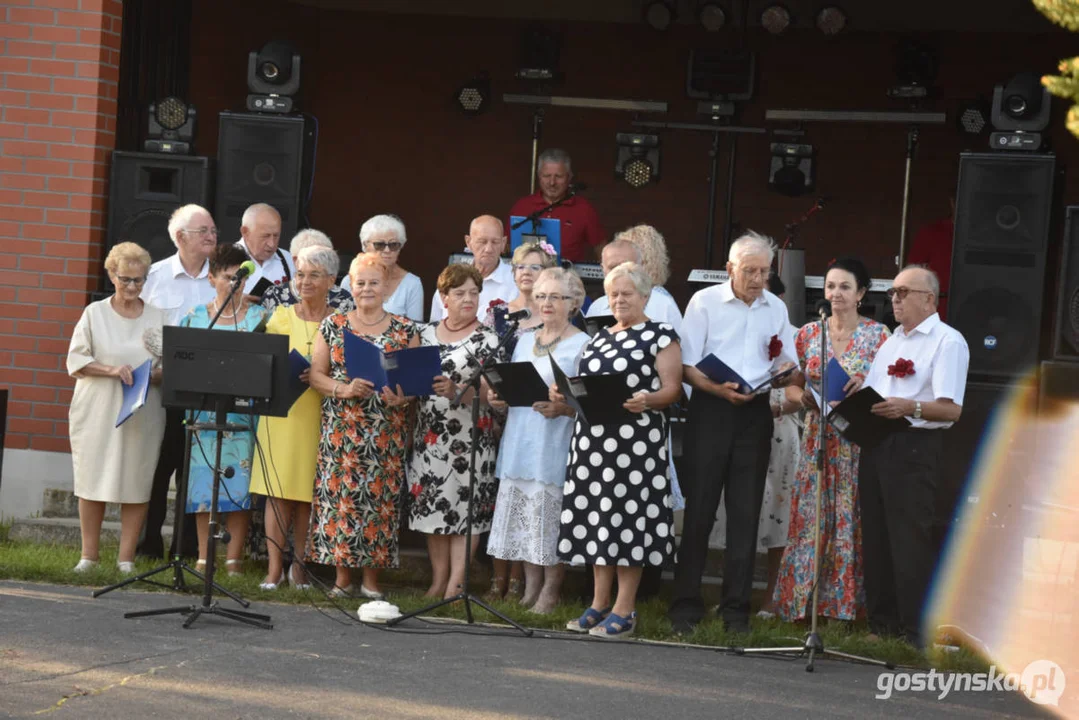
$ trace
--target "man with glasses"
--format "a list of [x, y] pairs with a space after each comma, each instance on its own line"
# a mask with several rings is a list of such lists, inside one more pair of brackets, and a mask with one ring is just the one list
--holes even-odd
[[[209, 280], [209, 258], [217, 247], [217, 229], [211, 214], [199, 205], [189, 204], [174, 210], [168, 225], [168, 232], [177, 249], [177, 253], [151, 266], [139, 297], [165, 311], [168, 324], [175, 326], [191, 308], [208, 303], [215, 297], [215, 291]], [[161, 532], [168, 506], [168, 486], [173, 473], [181, 469], [186, 443], [183, 426], [183, 411], [167, 409], [166, 424], [154, 480], [143, 536], [135, 552], [140, 556], [162, 559], [164, 549]], [[197, 542], [193, 514], [184, 517], [184, 546], [181, 550], [185, 556], [197, 557]], [[175, 555], [175, 544], [170, 551], [170, 556]], [[178, 477], [178, 483], [186, 480]]]
[[[507, 304], [518, 296], [519, 292], [514, 280], [512, 268], [509, 264], [501, 262], [501, 256], [507, 241], [501, 220], [491, 215], [483, 215], [474, 219], [470, 225], [469, 234], [464, 237], [466, 245], [473, 255], [472, 264], [483, 275], [483, 284], [477, 306], [477, 315], [483, 315], [492, 302], [500, 300]], [[430, 322], [440, 322], [447, 312], [438, 292], [432, 297]]]
[[872, 406], [872, 413], [889, 418], [907, 418], [911, 425], [906, 431], [894, 433], [877, 446], [862, 449], [859, 476], [866, 600], [870, 629], [875, 634], [899, 634], [918, 649], [925, 646], [920, 630], [924, 598], [935, 565], [932, 534], [938, 469], [944, 445], [944, 431], [960, 418], [969, 364], [969, 348], [961, 333], [942, 322], [936, 310], [941, 286], [934, 272], [921, 266], [909, 266], [897, 275], [888, 293], [899, 325], [877, 352], [864, 384], [875, 389], [885, 400]]
[[[711, 532], [722, 495], [726, 512], [726, 547], [720, 615], [729, 631], [748, 633], [749, 617], [759, 519], [771, 449], [773, 421], [768, 387], [749, 395], [734, 382], [716, 383], [695, 366], [710, 353], [725, 363], [753, 387], [763, 384], [772, 374], [796, 365], [794, 340], [785, 303], [766, 289], [775, 249], [771, 239], [750, 231], [731, 244], [727, 266], [730, 281], [696, 292], [687, 306], [681, 333], [684, 380], [693, 387], [684, 442], [685, 473], [681, 477], [686, 504], [682, 537], [675, 574], [673, 599], [668, 615], [676, 632], [689, 632], [705, 615], [700, 589]], [[773, 384], [778, 387], [800, 379], [797, 371]]]

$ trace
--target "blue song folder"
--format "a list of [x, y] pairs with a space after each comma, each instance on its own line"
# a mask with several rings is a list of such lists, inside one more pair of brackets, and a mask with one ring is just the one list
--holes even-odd
[[145, 405], [149, 391], [151, 371], [151, 360], [147, 360], [132, 371], [133, 382], [130, 386], [121, 384], [123, 393], [122, 404], [114, 427], [119, 427]]
[[725, 363], [711, 353], [697, 363], [696, 367], [713, 381], [719, 383], [733, 382], [738, 384], [738, 391], [743, 394], [755, 394], [768, 386], [776, 380], [787, 376], [794, 372], [796, 366], [770, 376], [763, 382], [754, 388], [736, 372]]
[[289, 352], [289, 363], [290, 367], [289, 376], [289, 408], [304, 394], [309, 387], [309, 384], [303, 382], [300, 378], [302, 373], [310, 368], [310, 362], [298, 351], [294, 349]]
[[438, 346], [423, 346], [415, 348], [407, 348], [387, 353], [372, 343], [349, 332], [344, 332], [344, 341], [346, 368], [350, 379], [364, 379], [372, 382], [378, 392], [384, 387], [395, 389], [399, 384], [406, 396], [419, 396], [432, 394], [433, 379], [442, 374], [441, 358]]
[[850, 381], [850, 377], [845, 371], [835, 357], [832, 357], [828, 363], [826, 373], [827, 387], [825, 391], [825, 395], [828, 402], [838, 402], [843, 400], [846, 396], [843, 389], [846, 384]]
[[510, 216], [510, 228], [511, 253], [524, 242], [533, 240], [537, 242], [541, 240], [550, 244], [555, 250], [557, 257], [561, 259], [561, 231], [560, 220], [553, 218], [540, 218], [534, 226], [532, 221], [527, 221], [516, 229], [512, 227], [525, 218], [525, 216]]

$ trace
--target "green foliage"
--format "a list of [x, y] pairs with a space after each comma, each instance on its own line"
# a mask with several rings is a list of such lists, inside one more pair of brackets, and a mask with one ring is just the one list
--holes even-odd
[[[1072, 101], [1072, 105], [1067, 114], [1066, 127], [1074, 136], [1079, 137], [1079, 57], [1061, 61], [1059, 68], [1061, 76], [1045, 76], [1041, 80], [1051, 94]], [[1032, 0], [1033, 4], [1043, 15], [1056, 24], [1074, 32], [1079, 32], [1079, 0]]]

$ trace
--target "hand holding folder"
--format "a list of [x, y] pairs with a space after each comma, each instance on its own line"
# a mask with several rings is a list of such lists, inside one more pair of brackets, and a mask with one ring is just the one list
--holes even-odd
[[580, 376], [568, 378], [551, 355], [549, 357], [556, 384], [566, 403], [575, 410], [579, 419], [587, 426], [628, 421], [634, 416], [622, 406], [633, 395], [626, 383], [626, 373]]
[[748, 395], [756, 394], [772, 385], [775, 381], [789, 376], [797, 369], [796, 365], [771, 375], [763, 382], [755, 387], [751, 385], [728, 365], [711, 353], [694, 366], [713, 381], [720, 384], [731, 382], [738, 384], [738, 392]]
[[431, 395], [434, 378], [442, 374], [440, 350], [435, 346], [424, 346], [385, 352], [374, 344], [350, 332], [344, 332], [344, 341], [346, 369], [349, 379], [363, 379], [372, 383], [378, 391], [385, 387], [396, 389], [399, 385], [406, 396]]
[[115, 427], [119, 427], [137, 412], [146, 402], [150, 385], [152, 360], [147, 360], [131, 372], [133, 380], [131, 385], [121, 384], [123, 394], [121, 407], [116, 420]]
[[907, 418], [886, 418], [872, 413], [872, 406], [884, 400], [877, 391], [870, 387], [865, 387], [843, 400], [828, 413], [827, 419], [844, 438], [864, 448], [876, 446], [892, 433], [903, 430], [912, 424]]
[[512, 407], [531, 407], [538, 402], [547, 402], [549, 398], [548, 388], [531, 362], [500, 363], [482, 371], [488, 383], [498, 395], [500, 399]]

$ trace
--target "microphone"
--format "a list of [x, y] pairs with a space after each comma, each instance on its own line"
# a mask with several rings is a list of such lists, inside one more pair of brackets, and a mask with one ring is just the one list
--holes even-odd
[[256, 266], [252, 260], [248, 260], [240, 265], [233, 279], [233, 284], [238, 285], [244, 279], [256, 271]]
[[832, 312], [831, 302], [826, 299], [820, 299], [815, 306], [815, 310], [822, 319], [826, 318], [831, 316]]
[[517, 323], [531, 318], [532, 314], [529, 308], [524, 308], [524, 309], [507, 314], [505, 318], [506, 322], [512, 322]]

